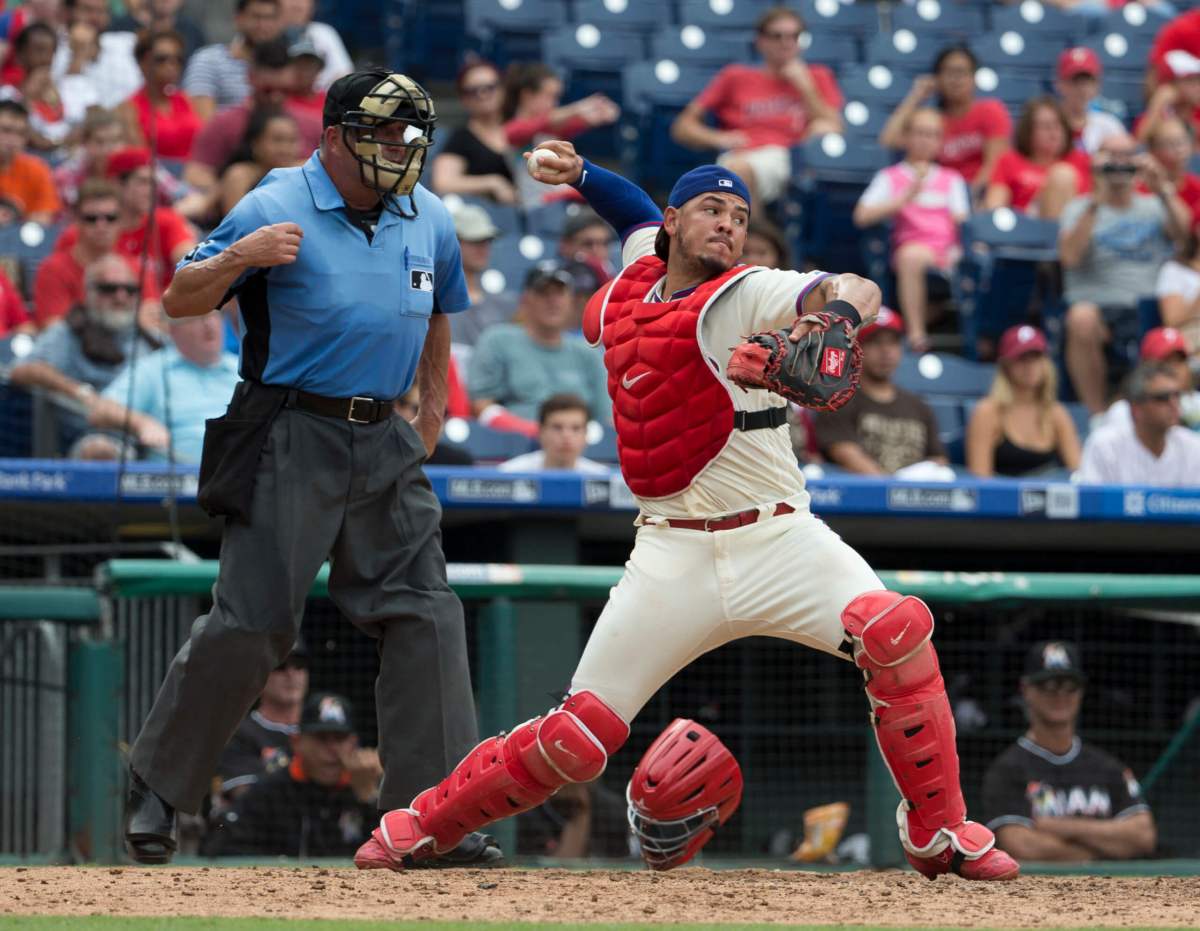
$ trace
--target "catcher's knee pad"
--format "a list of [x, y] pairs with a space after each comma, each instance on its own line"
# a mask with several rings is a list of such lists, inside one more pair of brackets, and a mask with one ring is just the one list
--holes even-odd
[[934, 624], [930, 609], [919, 599], [889, 591], [865, 593], [852, 601], [842, 613], [842, 623], [853, 640], [854, 660], [863, 671], [878, 744], [907, 807], [909, 831], [901, 836], [912, 853], [926, 847], [936, 831], [961, 823], [966, 813], [960, 787], [954, 722], [931, 638]]
[[621, 746], [629, 734], [628, 725], [598, 697], [587, 691], [569, 697], [558, 709], [524, 723], [510, 733], [483, 741], [437, 786], [418, 795], [412, 805], [425, 832], [434, 837], [438, 853], [456, 847], [465, 835], [501, 818], [509, 817], [538, 806], [566, 783], [595, 780], [604, 770], [609, 754]]

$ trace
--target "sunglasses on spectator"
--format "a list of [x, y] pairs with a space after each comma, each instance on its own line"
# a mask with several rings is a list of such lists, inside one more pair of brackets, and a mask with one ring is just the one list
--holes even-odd
[[775, 30], [762, 33], [765, 38], [777, 41], [786, 41], [793, 42], [798, 41], [801, 34], [799, 31], [773, 31]]
[[464, 96], [480, 96], [497, 91], [499, 88], [499, 83], [493, 82], [491, 83], [468, 86], [463, 87], [462, 92]]
[[1062, 677], [1050, 679], [1035, 683], [1035, 687], [1041, 691], [1054, 694], [1074, 694], [1081, 690], [1082, 684], [1074, 678]]
[[136, 284], [130, 283], [99, 282], [93, 285], [98, 293], [105, 296], [114, 296], [119, 293], [129, 296], [135, 295], [139, 289]]
[[1150, 393], [1146, 393], [1141, 396], [1140, 400], [1145, 401], [1152, 401], [1162, 403], [1180, 401], [1183, 394], [1178, 390], [1170, 391]]
[[94, 225], [101, 222], [115, 223], [119, 220], [119, 213], [84, 213], [79, 216], [82, 223], [89, 225]]

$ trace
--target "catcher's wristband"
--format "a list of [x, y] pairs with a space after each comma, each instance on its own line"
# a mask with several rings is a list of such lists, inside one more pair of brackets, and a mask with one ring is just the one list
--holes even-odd
[[835, 300], [830, 302], [821, 308], [822, 312], [828, 313], [837, 318], [844, 318], [850, 321], [853, 327], [857, 328], [861, 324], [862, 320], [861, 316], [857, 309], [847, 301], [841, 300]]

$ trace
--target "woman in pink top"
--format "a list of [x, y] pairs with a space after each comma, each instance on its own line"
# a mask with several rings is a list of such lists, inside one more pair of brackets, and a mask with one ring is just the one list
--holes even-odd
[[1015, 148], [1004, 152], [998, 160], [985, 196], [984, 209], [991, 210], [1006, 206], [1046, 219], [1057, 219], [1065, 206], [1076, 195], [1090, 190], [1090, 162], [1086, 153], [1073, 146], [1070, 124], [1062, 107], [1054, 97], [1043, 96], [1034, 98], [1025, 104], [1015, 132]]
[[915, 351], [925, 351], [929, 344], [926, 328], [929, 314], [925, 274], [931, 269], [950, 274], [961, 253], [958, 226], [970, 213], [967, 187], [960, 173], [938, 165], [935, 159], [943, 144], [943, 116], [930, 107], [911, 111], [902, 133], [906, 159], [877, 173], [855, 207], [853, 221], [860, 229], [891, 220], [893, 224], [893, 266], [896, 272], [899, 302], [910, 346]]
[[973, 53], [964, 46], [951, 46], [942, 50], [935, 60], [932, 74], [915, 77], [912, 89], [885, 125], [880, 137], [880, 145], [892, 149], [904, 149], [904, 135], [909, 116], [935, 96], [943, 118], [943, 141], [937, 160], [941, 165], [957, 170], [969, 183], [973, 194], [981, 194], [990, 180], [996, 161], [1009, 146], [1011, 119], [1004, 104], [996, 99], [975, 97], [975, 75], [978, 65]]

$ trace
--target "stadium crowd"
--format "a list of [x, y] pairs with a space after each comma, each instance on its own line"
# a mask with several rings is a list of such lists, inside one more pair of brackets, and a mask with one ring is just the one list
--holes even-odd
[[[665, 114], [650, 115], [631, 80], [622, 93], [589, 88], [560, 56], [521, 61], [493, 34], [464, 49], [454, 85], [433, 85], [443, 114], [423, 181], [451, 205], [473, 310], [455, 317], [449, 429], [436, 462], [513, 459], [508, 469], [612, 466], [611, 415], [601, 360], [579, 335], [583, 305], [620, 265], [614, 232], [567, 191], [540, 185], [524, 171], [520, 153], [548, 138], [581, 138], [581, 148], [603, 160], [613, 138], [638, 138], [680, 160], [717, 160], [743, 175], [756, 201], [745, 260], [802, 270], [879, 244], [886, 259], [872, 267], [894, 309], [861, 336], [868, 352], [862, 390], [849, 407], [829, 416], [794, 410], [793, 437], [799, 463], [824, 469], [925, 478], [1072, 473], [1081, 480], [1200, 485], [1200, 395], [1193, 386], [1200, 357], [1200, 176], [1193, 172], [1200, 107], [1200, 13], [1157, 2], [940, 3], [776, 6], [745, 0], [738, 3], [663, 3], [650, 45], [657, 50], [678, 33], [680, 56], [704, 49], [705, 35], [688, 17], [733, 12], [728, 30], [706, 21], [714, 47], [741, 48], [734, 58], [652, 62], [659, 84], [696, 85]], [[171, 324], [157, 301], [180, 259], [270, 170], [299, 165], [319, 140], [324, 89], [353, 66], [337, 29], [314, 19], [314, 0], [234, 0], [231, 39], [212, 43], [181, 0], [30, 0], [0, 13], [0, 412], [11, 456], [31, 430], [15, 393], [34, 387], [50, 397], [61, 456], [197, 459], [204, 419], [221, 414], [236, 377], [239, 322], [234, 301], [209, 323]], [[609, 17], [592, 48], [629, 41], [616, 6], [575, 1], [556, 5], [580, 25], [601, 5]], [[1035, 222], [1051, 250], [1013, 258], [1001, 234]], [[655, 190], [653, 166], [625, 154], [625, 170]], [[936, 366], [969, 382], [915, 376], [933, 349]], [[593, 448], [576, 449], [575, 412], [584, 412]], [[1133, 68], [1114, 53], [1113, 35], [1142, 56]], [[1033, 285], [1008, 288], [1015, 261]], [[422, 62], [392, 64], [422, 77]], [[989, 41], [1013, 57], [1007, 70]], [[980, 40], [969, 24], [993, 30]]]

